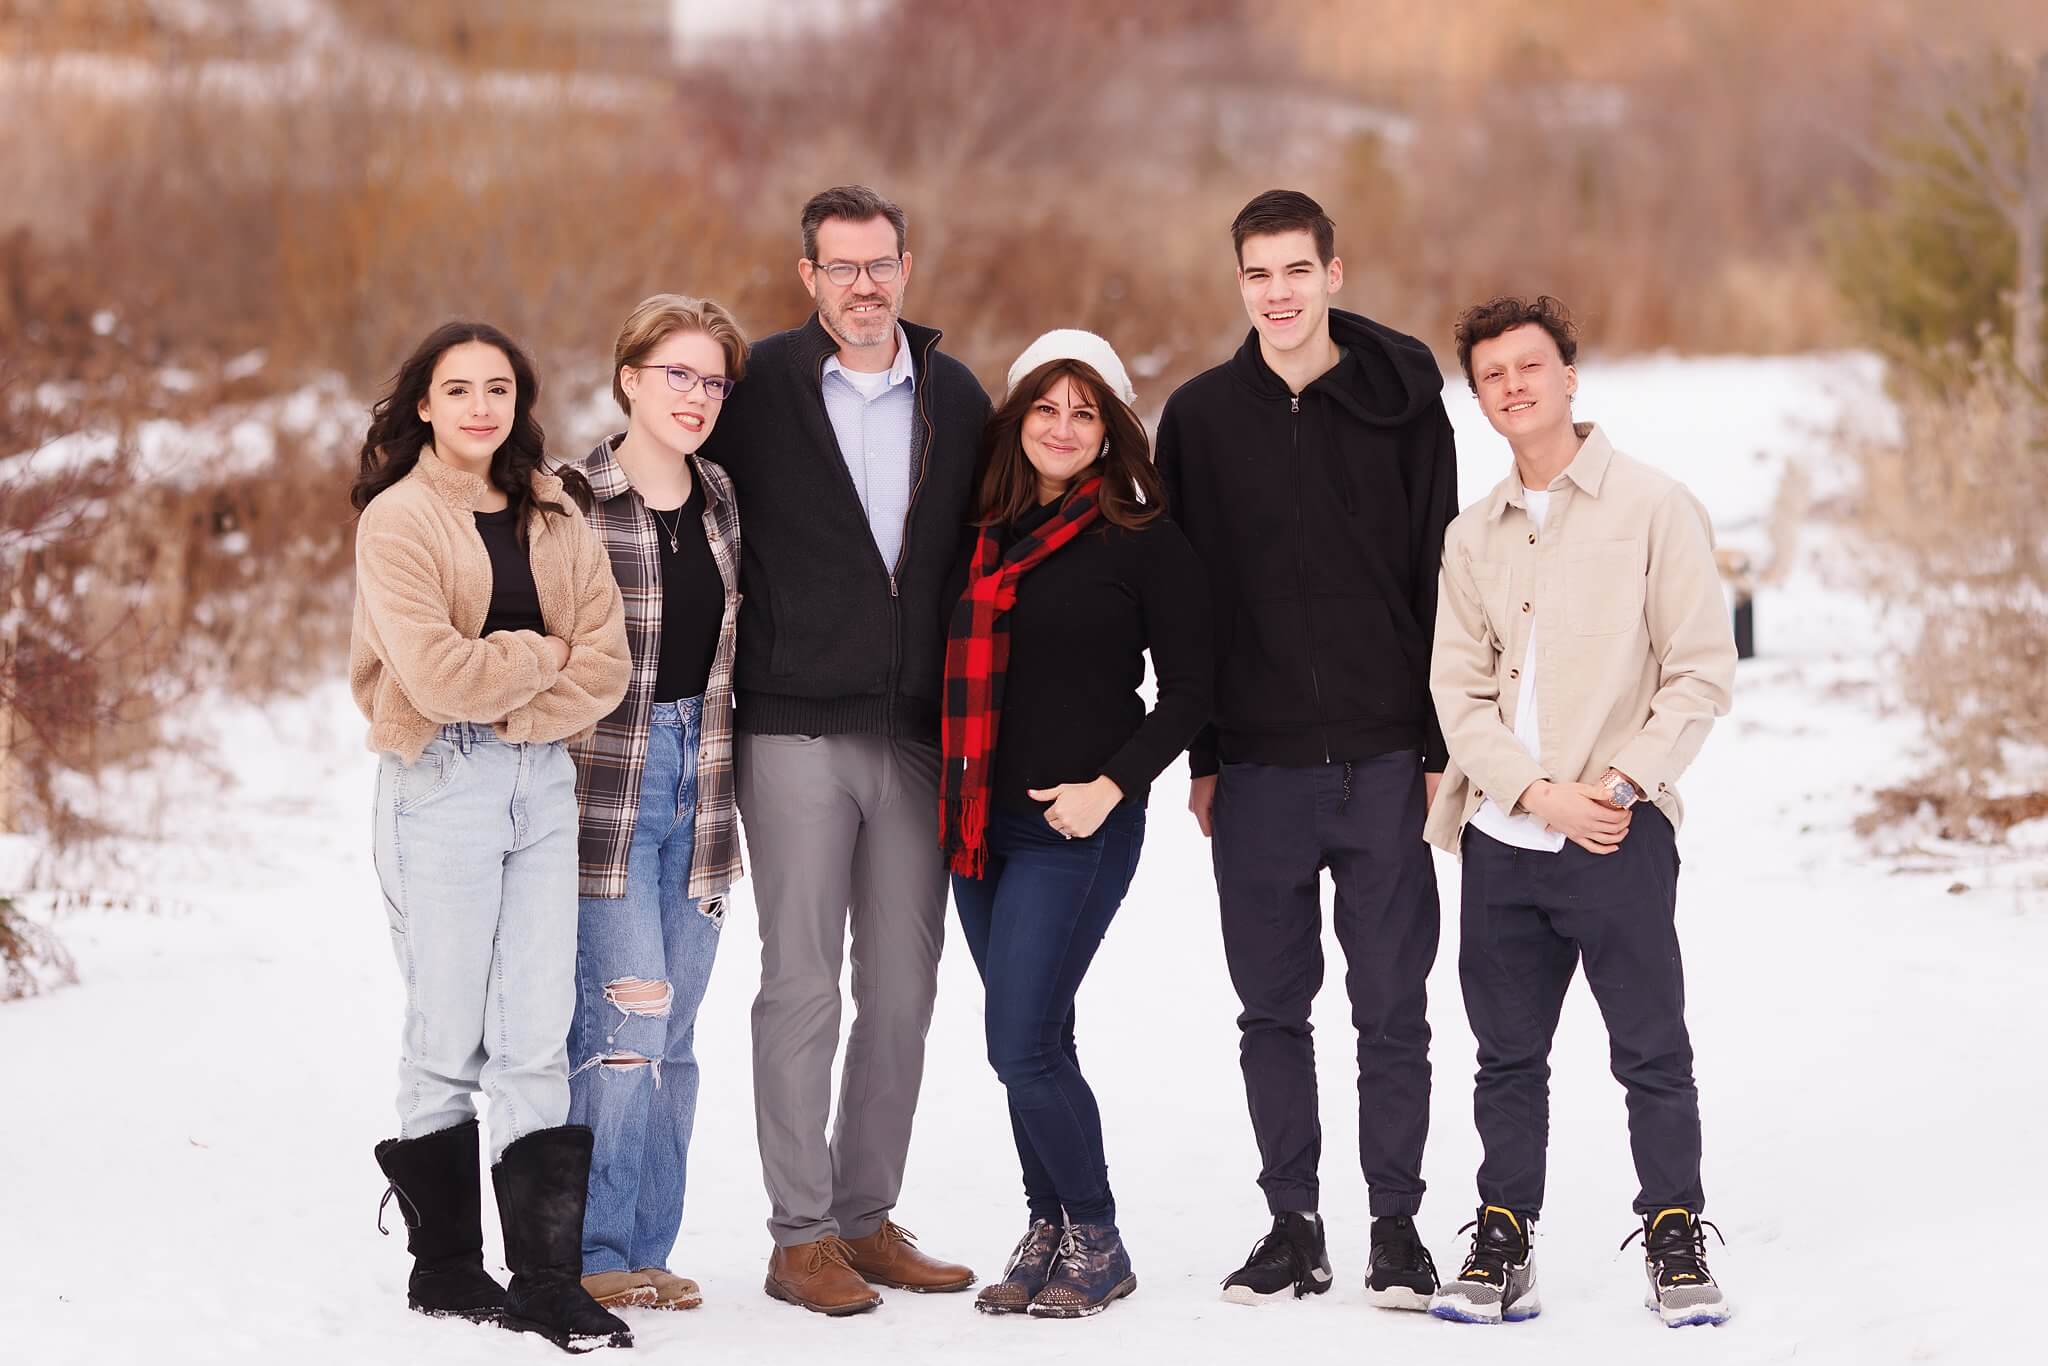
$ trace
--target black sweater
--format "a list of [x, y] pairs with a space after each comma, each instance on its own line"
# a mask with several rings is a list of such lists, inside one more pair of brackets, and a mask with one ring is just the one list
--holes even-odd
[[822, 365], [837, 347], [813, 315], [804, 325], [760, 340], [703, 453], [731, 474], [744, 525], [736, 668], [737, 724], [752, 733], [866, 733], [936, 740], [945, 644], [941, 596], [961, 542], [989, 399], [970, 369], [937, 349], [939, 332], [904, 321], [915, 369], [917, 415], [913, 438], [913, 495], [899, 562], [884, 564], [822, 400]]
[[1441, 396], [1443, 376], [1426, 345], [1356, 314], [1331, 310], [1331, 333], [1345, 356], [1295, 397], [1265, 362], [1254, 330], [1231, 360], [1188, 381], [1168, 401], [1159, 426], [1158, 457], [1173, 512], [1209, 573], [1217, 620], [1216, 720], [1190, 749], [1195, 775], [1213, 773], [1220, 761], [1295, 765], [1354, 760], [1403, 749], [1420, 750], [1427, 771], [1441, 771], [1448, 756], [1427, 687], [1443, 530], [1457, 513], [1455, 447]]
[[[1163, 517], [1133, 531], [1100, 522], [1023, 575], [1008, 621], [1011, 641], [990, 795], [997, 806], [1036, 812], [1046, 807], [1027, 792], [1109, 776], [1129, 801], [1143, 806], [1152, 781], [1183, 750], [1208, 718], [1214, 669], [1208, 597], [1199, 563], [1181, 530]], [[1149, 647], [1156, 680], [1155, 704], [1149, 715], [1139, 694]], [[966, 580], [966, 555], [961, 556], [952, 581], [954, 599]], [[1027, 514], [1020, 527], [1042, 521], [1053, 509], [1050, 505]]]

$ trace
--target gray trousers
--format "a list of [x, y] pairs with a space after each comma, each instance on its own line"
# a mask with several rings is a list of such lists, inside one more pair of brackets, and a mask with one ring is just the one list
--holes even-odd
[[[737, 792], [751, 864], [762, 945], [762, 987], [752, 1009], [754, 1087], [758, 1142], [772, 1211], [769, 1229], [777, 1245], [789, 1246], [833, 1235], [856, 1239], [874, 1233], [891, 1211], [900, 1192], [918, 1096], [945, 926], [946, 874], [937, 839], [939, 749], [932, 743], [863, 735], [805, 736], [742, 734], [736, 738]], [[832, 1069], [841, 1023], [840, 965], [850, 922], [854, 1018], [847, 1044], [836, 1117], [831, 1105]]]

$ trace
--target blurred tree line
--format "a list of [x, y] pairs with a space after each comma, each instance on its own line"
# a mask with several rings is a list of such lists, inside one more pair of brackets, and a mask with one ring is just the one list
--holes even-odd
[[[1988, 338], [2006, 337], [2020, 278], [2016, 218], [1938, 112], [1966, 106], [1970, 130], [2009, 129], [2028, 87], [2010, 53], [2048, 39], [2048, 10], [2007, 0], [1575, 1], [1418, 6], [1384, 0], [1045, 0], [1028, 8], [969, 0], [901, 0], [850, 7], [853, 22], [673, 47], [663, 0], [590, 6], [559, 0], [453, 7], [384, 0], [0, 0], [0, 471], [0, 825], [81, 830], [63, 779], [143, 750], [165, 711], [197, 687], [262, 692], [332, 674], [345, 628], [351, 529], [342, 498], [363, 406], [416, 338], [447, 316], [488, 317], [527, 342], [543, 365], [542, 416], [556, 442], [575, 449], [614, 419], [601, 396], [614, 329], [635, 300], [659, 289], [711, 294], [760, 334], [801, 320], [796, 211], [822, 185], [866, 180], [907, 207], [918, 267], [908, 306], [991, 383], [1029, 337], [1054, 324], [1095, 328], [1131, 357], [1146, 407], [1233, 346], [1242, 328], [1226, 225], [1247, 197], [1278, 184], [1309, 189], [1335, 216], [1349, 273], [1342, 301], [1447, 349], [1455, 310], [1503, 289], [1561, 294], [1600, 350], [1779, 351], [1874, 341], [1916, 373], [1976, 384]], [[268, 432], [266, 460], [207, 458], [252, 423]], [[166, 429], [188, 433], [172, 470], [157, 455]], [[1969, 64], [1995, 45], [2008, 61], [1994, 80]]]

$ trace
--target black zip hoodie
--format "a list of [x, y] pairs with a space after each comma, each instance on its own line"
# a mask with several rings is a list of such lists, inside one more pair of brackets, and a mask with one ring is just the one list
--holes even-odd
[[1169, 398], [1160, 422], [1157, 459], [1168, 489], [1168, 508], [1209, 570], [1217, 619], [1216, 714], [1189, 752], [1194, 776], [1214, 773], [1220, 761], [1298, 766], [1355, 760], [1404, 749], [1420, 750], [1426, 771], [1442, 771], [1448, 756], [1427, 687], [1444, 529], [1457, 513], [1455, 450], [1442, 398], [1443, 375], [1427, 345], [1360, 315], [1332, 309], [1329, 328], [1343, 358], [1296, 396], [1264, 361], [1254, 329], [1231, 360], [1189, 380]]
[[703, 454], [730, 473], [742, 521], [741, 605], [736, 654], [737, 726], [748, 733], [877, 734], [936, 741], [945, 644], [940, 598], [963, 536], [990, 399], [968, 367], [938, 349], [939, 331], [903, 321], [915, 368], [916, 419], [913, 427], [912, 496], [897, 564], [884, 563], [822, 400], [822, 366], [837, 347], [814, 313], [802, 326], [763, 339], [752, 348], [745, 376], [726, 403]]

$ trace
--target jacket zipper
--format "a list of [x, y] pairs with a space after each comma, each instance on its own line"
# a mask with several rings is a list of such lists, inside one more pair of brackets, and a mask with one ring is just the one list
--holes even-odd
[[1308, 654], [1308, 663], [1317, 724], [1323, 743], [1326, 763], [1331, 762], [1328, 734], [1320, 690], [1305, 557], [1305, 521], [1303, 509], [1303, 474], [1299, 427], [1300, 395], [1290, 395], [1291, 432], [1295, 485], [1297, 574], [1301, 597], [1301, 609], [1304, 621], [1304, 639]]
[[[888, 571], [892, 599], [898, 596], [897, 576], [907, 555], [912, 517], [932, 452], [934, 428], [925, 405], [926, 386], [920, 382], [916, 388], [918, 412], [926, 427], [927, 435], [925, 458], [919, 462], [906, 508], [897, 559]], [[919, 362], [919, 371], [928, 377], [930, 355], [935, 343], [936, 339], [927, 343]]]
[[[935, 448], [935, 428], [925, 402], [926, 385], [930, 372], [930, 357], [935, 341], [927, 343], [919, 363], [922, 378], [916, 384], [917, 410], [926, 430], [926, 443], [923, 458], [919, 461], [906, 509], [897, 558], [887, 571], [891, 600], [891, 656], [885, 700], [885, 704], [896, 696], [900, 680], [902, 623], [898, 575], [907, 557], [911, 526], [918, 497]], [[888, 735], [895, 735], [895, 717], [893, 707], [886, 721]]]

